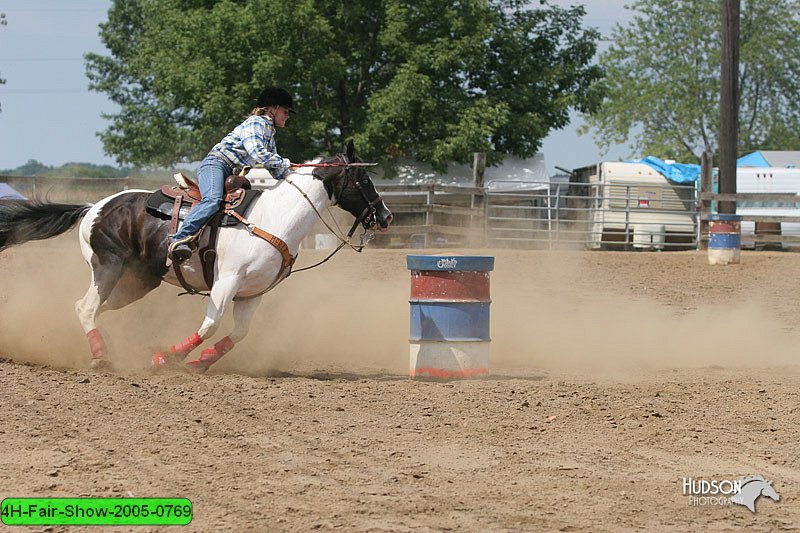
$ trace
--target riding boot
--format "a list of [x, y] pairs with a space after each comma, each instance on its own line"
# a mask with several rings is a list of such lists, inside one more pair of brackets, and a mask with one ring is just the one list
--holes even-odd
[[169, 258], [178, 263], [185, 261], [191, 257], [193, 250], [190, 244], [194, 239], [195, 235], [191, 235], [184, 238], [170, 243], [168, 250]]

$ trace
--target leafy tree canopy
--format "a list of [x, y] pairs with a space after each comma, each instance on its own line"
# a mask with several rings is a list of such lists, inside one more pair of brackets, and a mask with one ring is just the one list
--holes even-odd
[[0, 174], [18, 176], [33, 176], [42, 175], [47, 171], [53, 168], [33, 159], [30, 159], [24, 164], [12, 169], [8, 169], [0, 171]]
[[[596, 83], [606, 95], [603, 105], [592, 112], [583, 131], [594, 129], [597, 143], [604, 147], [629, 142], [635, 152], [683, 161], [697, 160], [705, 149], [716, 153], [718, 146], [722, 6], [719, 0], [636, 0], [628, 7], [638, 12], [630, 26], [623, 28], [617, 25], [612, 35], [613, 43], [599, 58], [607, 76]], [[800, 62], [797, 52], [800, 47], [800, 4], [795, 0], [747, 0], [742, 3], [740, 19], [739, 114], [739, 153], [762, 149], [783, 150], [800, 149]]]
[[154, 165], [197, 160], [249, 112], [259, 91], [266, 85], [282, 85], [294, 94], [298, 112], [279, 133], [280, 152], [295, 161], [338, 151], [344, 139], [354, 138], [360, 154], [384, 160], [406, 155], [443, 169], [448, 161], [469, 162], [474, 151], [487, 151], [490, 164], [499, 162], [506, 153], [528, 158], [536, 152], [549, 132], [568, 125], [570, 110], [593, 112], [603, 95], [589, 85], [601, 78], [601, 68], [590, 64], [596, 50], [597, 31], [582, 28], [583, 7], [566, 9], [520, 0], [296, 0], [115, 0], [100, 34], [112, 55], [87, 54], [87, 71], [93, 89], [104, 92], [121, 107], [119, 113], [108, 116], [112, 124], [101, 136], [106, 151], [121, 162]]

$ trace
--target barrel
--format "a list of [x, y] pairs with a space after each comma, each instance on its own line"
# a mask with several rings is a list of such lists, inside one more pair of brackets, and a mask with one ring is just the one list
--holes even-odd
[[741, 236], [741, 216], [733, 214], [711, 214], [709, 217], [709, 235], [708, 258], [709, 264], [713, 265], [720, 264], [724, 265], [729, 264], [740, 264]]
[[411, 272], [410, 309], [410, 373], [411, 378], [434, 379], [458, 379], [484, 376], [489, 374], [490, 316], [490, 273], [494, 266], [494, 256], [452, 256], [408, 255], [407, 266]]

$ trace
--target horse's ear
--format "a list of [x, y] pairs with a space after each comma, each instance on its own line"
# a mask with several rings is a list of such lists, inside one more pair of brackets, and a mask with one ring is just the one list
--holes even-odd
[[352, 139], [349, 139], [344, 146], [343, 151], [349, 161], [353, 161], [355, 157], [355, 153], [354, 144]]

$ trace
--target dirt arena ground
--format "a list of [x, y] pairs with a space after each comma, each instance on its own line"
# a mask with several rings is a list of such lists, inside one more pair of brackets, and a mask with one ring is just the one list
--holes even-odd
[[[710, 267], [703, 253], [617, 253], [481, 251], [497, 258], [492, 277], [492, 377], [482, 380], [433, 383], [408, 380], [408, 250], [343, 253], [316, 271], [295, 274], [263, 301], [250, 336], [205, 376], [149, 372], [149, 353], [190, 335], [200, 324], [206, 302], [166, 285], [131, 307], [101, 316], [102, 327], [113, 341], [115, 374], [86, 371], [88, 349], [72, 308], [85, 289], [89, 278], [73, 233], [44, 243], [31, 243], [0, 255], [0, 496], [67, 497], [92, 496], [187, 497], [195, 504], [191, 531], [740, 531], [797, 530], [800, 526], [800, 302], [800, 253], [744, 252], [741, 266]], [[682, 491], [682, 479], [735, 479], [751, 473], [771, 479], [781, 501], [760, 497], [754, 514], [743, 506], [691, 505]], [[318, 252], [304, 252], [299, 266], [321, 257]]]

